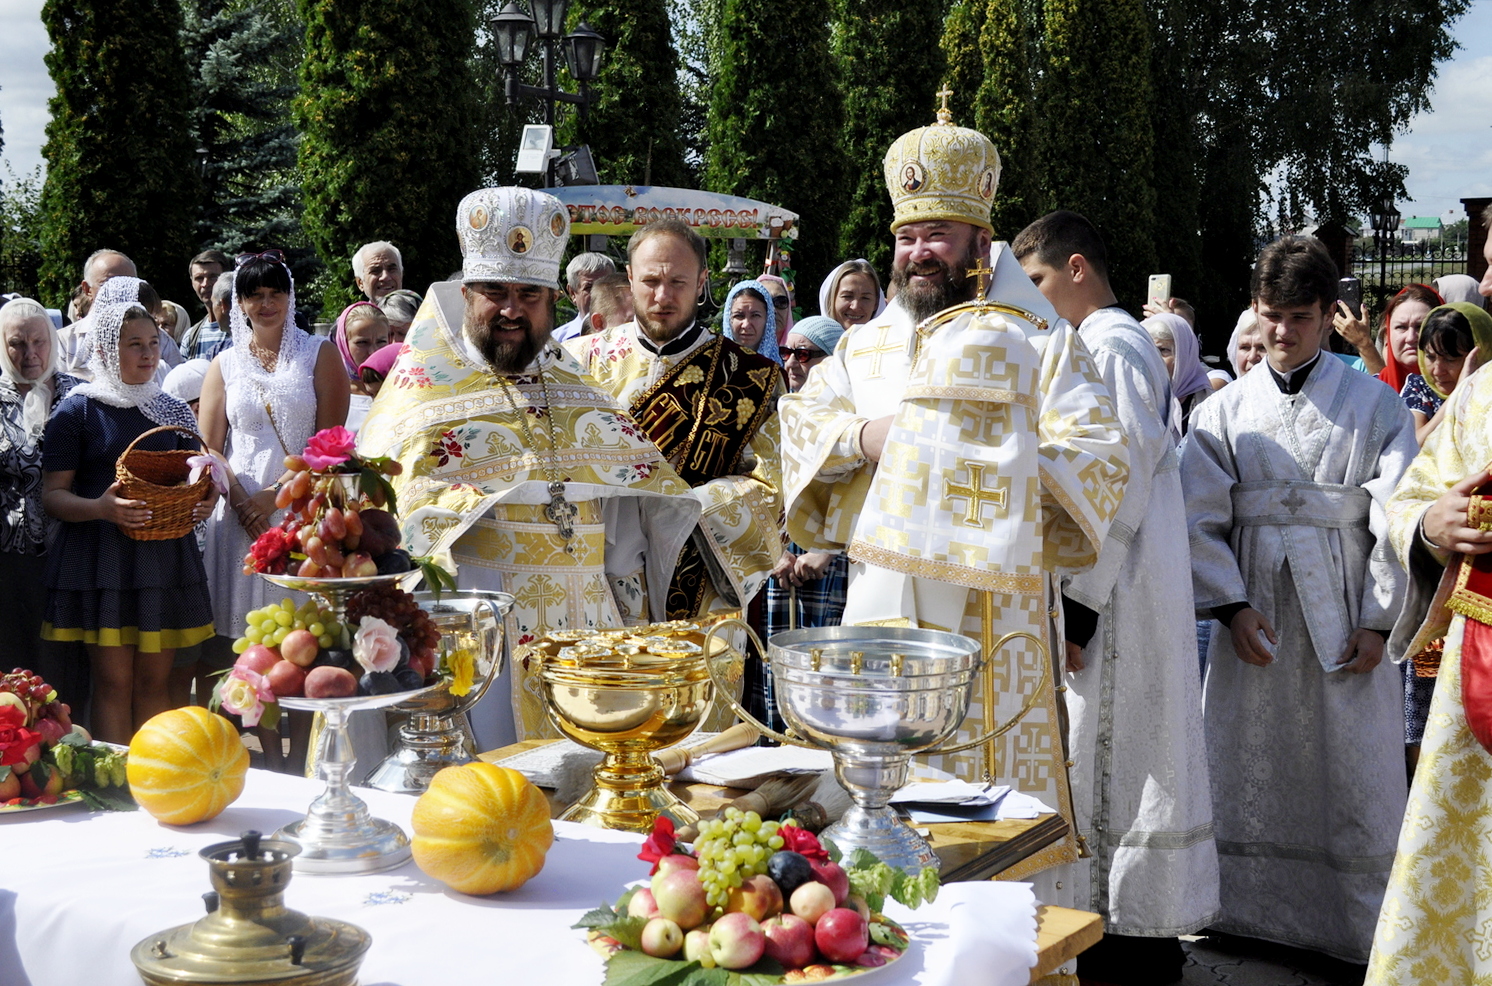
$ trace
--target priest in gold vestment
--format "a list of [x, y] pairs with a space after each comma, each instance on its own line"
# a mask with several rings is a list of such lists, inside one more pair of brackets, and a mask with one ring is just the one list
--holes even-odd
[[[474, 191], [458, 207], [457, 222], [464, 252], [463, 281], [433, 284], [359, 436], [360, 450], [395, 457], [405, 466], [395, 483], [407, 550], [454, 564], [460, 588], [506, 590], [517, 599], [506, 625], [513, 648], [549, 631], [621, 626], [662, 620], [677, 558], [700, 513], [698, 502], [636, 421], [584, 375], [572, 357], [549, 339], [560, 261], [568, 233], [568, 214], [556, 198], [520, 187]], [[481, 748], [493, 748], [520, 739], [557, 735], [546, 716], [536, 677], [520, 666], [507, 669], [471, 714]]]
[[[995, 656], [995, 720], [1006, 722], [1040, 689], [1040, 696], [1020, 723], [994, 743], [993, 763], [983, 763], [983, 748], [933, 759], [933, 763], [969, 780], [988, 776], [1038, 797], [1071, 819], [1060, 702], [1052, 687], [1053, 657], [1063, 638], [1055, 576], [1092, 567], [1129, 478], [1126, 441], [1095, 363], [1075, 333], [1031, 284], [1003, 242], [991, 245], [990, 206], [999, 172], [998, 153], [982, 133], [954, 126], [946, 109], [938, 123], [899, 137], [885, 157], [884, 172], [895, 208], [894, 301], [880, 316], [845, 333], [832, 357], [815, 367], [802, 390], [781, 400], [784, 488], [790, 538], [806, 549], [847, 550], [851, 561], [844, 624], [898, 623], [981, 636], [980, 590], [992, 591], [996, 634], [1024, 630], [1043, 641], [1048, 655], [1021, 638]], [[987, 304], [950, 319], [923, 320], [976, 297], [978, 281], [965, 272], [993, 258]], [[1077, 842], [1071, 835], [1021, 865], [1026, 873], [1076, 858]], [[979, 688], [956, 740], [967, 741], [983, 730], [985, 711]]]
[[689, 486], [702, 509], [697, 525], [679, 560], [666, 605], [670, 620], [743, 611], [763, 585], [783, 551], [776, 401], [784, 388], [779, 365], [718, 334], [696, 318], [698, 297], [707, 282], [704, 241], [683, 222], [667, 219], [645, 225], [628, 241], [629, 269], [636, 319], [595, 335], [572, 339], [565, 344], [584, 370], [630, 412]]

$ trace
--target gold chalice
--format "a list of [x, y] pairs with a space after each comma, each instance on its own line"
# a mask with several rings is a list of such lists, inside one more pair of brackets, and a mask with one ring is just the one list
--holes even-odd
[[698, 814], [666, 789], [664, 771], [651, 754], [681, 742], [699, 725], [709, 708], [715, 690], [705, 659], [705, 636], [696, 624], [679, 621], [615, 630], [554, 632], [533, 643], [518, 659], [536, 662], [549, 718], [566, 737], [606, 755], [594, 771], [595, 788], [559, 817], [599, 827], [647, 833], [660, 813], [670, 817], [678, 827], [698, 821]]

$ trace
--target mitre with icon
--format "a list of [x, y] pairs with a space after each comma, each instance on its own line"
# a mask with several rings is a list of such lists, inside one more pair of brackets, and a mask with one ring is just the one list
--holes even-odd
[[457, 228], [463, 256], [462, 282], [502, 282], [534, 284], [556, 289], [560, 287], [561, 260], [568, 240], [570, 223], [567, 208], [552, 195], [524, 187], [497, 187], [476, 190], [464, 197], [457, 209]]

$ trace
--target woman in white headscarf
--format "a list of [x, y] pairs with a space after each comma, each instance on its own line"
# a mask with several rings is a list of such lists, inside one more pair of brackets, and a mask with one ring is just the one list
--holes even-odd
[[1213, 390], [1205, 365], [1201, 361], [1198, 341], [1189, 323], [1178, 315], [1168, 312], [1149, 316], [1142, 323], [1160, 351], [1171, 377], [1172, 392], [1176, 407], [1172, 417], [1172, 429], [1179, 437], [1185, 434], [1191, 413]]
[[[50, 412], [81, 382], [60, 370], [61, 348], [55, 328], [41, 303], [20, 297], [0, 306], [0, 584], [6, 587], [0, 599], [0, 637], [8, 648], [5, 668], [27, 667], [61, 690], [69, 677], [62, 668], [49, 667], [50, 650], [41, 644], [40, 633], [46, 598], [44, 581], [46, 520], [41, 502], [43, 434]], [[69, 695], [63, 700], [81, 703], [83, 695]]]
[[1266, 352], [1257, 316], [1251, 308], [1247, 308], [1240, 314], [1227, 346], [1227, 358], [1237, 377], [1243, 375], [1263, 360]]
[[819, 295], [820, 314], [831, 318], [847, 330], [854, 325], [864, 324], [882, 313], [886, 306], [886, 300], [874, 268], [863, 257], [840, 263], [821, 284]]

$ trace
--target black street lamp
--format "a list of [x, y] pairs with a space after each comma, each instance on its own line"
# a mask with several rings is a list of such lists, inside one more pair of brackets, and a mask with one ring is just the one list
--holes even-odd
[[1383, 309], [1389, 290], [1387, 279], [1387, 254], [1393, 235], [1399, 228], [1401, 215], [1397, 210], [1392, 192], [1386, 190], [1370, 217], [1375, 233], [1375, 244], [1379, 254], [1380, 274], [1378, 289], [1379, 310]]

